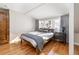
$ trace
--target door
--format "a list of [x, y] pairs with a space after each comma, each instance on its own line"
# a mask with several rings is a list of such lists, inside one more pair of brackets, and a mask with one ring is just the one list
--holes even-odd
[[8, 19], [8, 13], [3, 11], [0, 11], [0, 44], [8, 43], [9, 42], [8, 35], [8, 22], [9, 24]]

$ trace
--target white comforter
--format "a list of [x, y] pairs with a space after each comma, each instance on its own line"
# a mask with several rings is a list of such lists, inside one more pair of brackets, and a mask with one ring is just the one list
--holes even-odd
[[[43, 38], [44, 42], [44, 43], [48, 42], [49, 38], [53, 37], [54, 34], [52, 32], [50, 33], [46, 33], [35, 31], [33, 32], [29, 32], [29, 34], [31, 34], [39, 36]], [[23, 38], [28, 41], [35, 47], [37, 46], [36, 42], [30, 38], [24, 36]]]

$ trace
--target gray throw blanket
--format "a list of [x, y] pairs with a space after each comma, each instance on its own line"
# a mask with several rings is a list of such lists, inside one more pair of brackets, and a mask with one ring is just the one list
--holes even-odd
[[44, 43], [43, 38], [39, 36], [26, 33], [27, 34], [21, 34], [21, 37], [19, 38], [22, 38], [22, 36], [25, 36], [34, 40], [37, 44], [37, 48], [41, 51], [43, 48]]

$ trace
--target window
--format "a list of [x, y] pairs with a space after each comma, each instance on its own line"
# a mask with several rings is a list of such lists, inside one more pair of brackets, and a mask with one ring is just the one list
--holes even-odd
[[60, 16], [58, 19], [57, 17], [54, 21], [54, 28], [56, 32], [60, 32]]
[[55, 29], [56, 32], [59, 32], [60, 30], [60, 17], [56, 17], [58, 18], [54, 18], [46, 20], [39, 20], [39, 28], [46, 28], [51, 29]]
[[52, 20], [39, 20], [39, 28], [47, 28], [52, 29]]

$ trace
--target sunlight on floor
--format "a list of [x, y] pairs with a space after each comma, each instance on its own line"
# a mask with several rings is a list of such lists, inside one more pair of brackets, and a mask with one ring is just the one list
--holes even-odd
[[44, 53], [46, 52], [39, 54], [42, 55], [60, 55], [58, 54], [51, 49], [48, 53]]
[[53, 51], [51, 51], [47, 54], [50, 55], [59, 55], [57, 54]]
[[52, 51], [51, 50], [48, 54], [42, 53], [39, 55], [60, 55], [56, 53]]
[[9, 42], [12, 43], [16, 43], [22, 40], [18, 37], [20, 36], [17, 36], [16, 38]]

